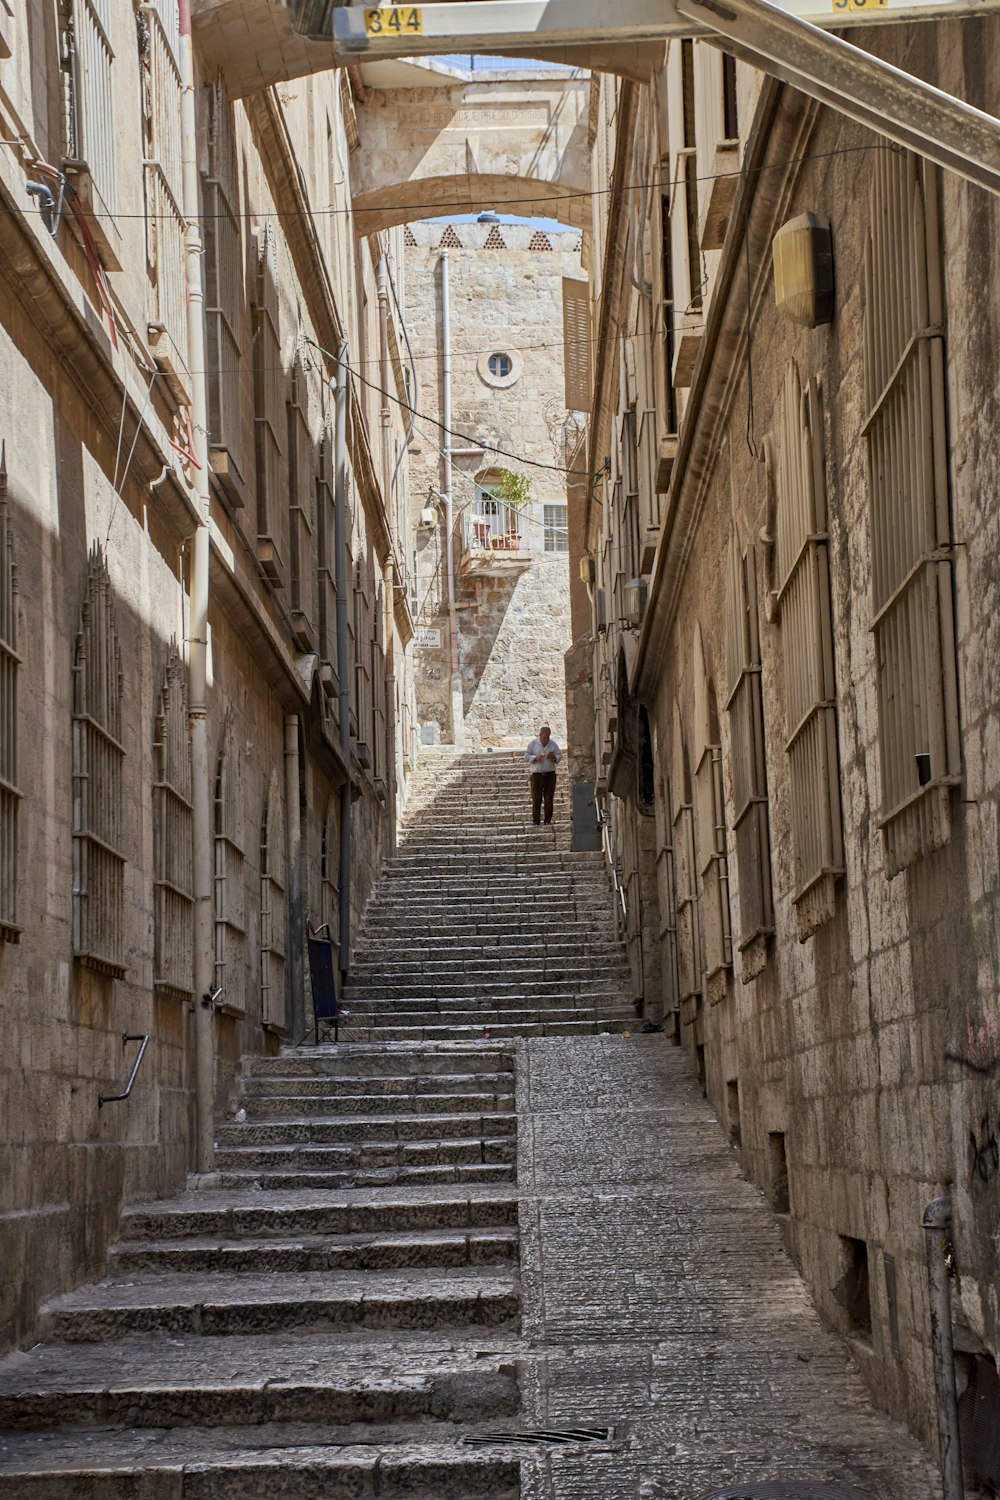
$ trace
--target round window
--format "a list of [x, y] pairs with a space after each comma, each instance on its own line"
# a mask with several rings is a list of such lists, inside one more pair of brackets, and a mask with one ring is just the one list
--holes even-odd
[[512, 359], [507, 353], [495, 352], [490, 355], [488, 361], [488, 368], [491, 374], [502, 379], [509, 376], [512, 369]]

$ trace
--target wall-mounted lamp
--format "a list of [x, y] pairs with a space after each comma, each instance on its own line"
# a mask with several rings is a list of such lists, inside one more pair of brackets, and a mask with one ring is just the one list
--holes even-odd
[[788, 222], [777, 232], [772, 243], [773, 272], [776, 306], [786, 317], [810, 329], [834, 320], [834, 270], [831, 227], [814, 213], [807, 212]]

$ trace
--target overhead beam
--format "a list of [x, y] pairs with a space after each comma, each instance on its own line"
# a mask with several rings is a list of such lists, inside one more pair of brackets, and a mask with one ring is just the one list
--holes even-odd
[[[323, 34], [307, 33], [315, 40], [333, 41], [335, 56], [357, 61], [359, 53], [372, 59], [427, 55], [443, 50], [462, 53], [501, 52], [511, 47], [538, 49], [538, 56], [551, 46], [658, 43], [676, 37], [709, 37], [722, 31], [727, 17], [738, 23], [742, 12], [724, 0], [706, 0], [696, 9], [680, 0], [619, 0], [610, 8], [605, 0], [434, 0], [428, 4], [369, 6], [353, 0], [327, 10], [321, 6], [299, 17], [299, 24], [318, 25], [322, 16]], [[1000, 10], [999, 0], [883, 0], [776, 0], [768, 7], [772, 13], [822, 29], [841, 29], [980, 15]]]
[[759, 69], [789, 84], [885, 137], [994, 192], [1000, 194], [1000, 121], [927, 83], [790, 13], [772, 0], [677, 0], [677, 10], [699, 27], [709, 21], [716, 35], [709, 39]]

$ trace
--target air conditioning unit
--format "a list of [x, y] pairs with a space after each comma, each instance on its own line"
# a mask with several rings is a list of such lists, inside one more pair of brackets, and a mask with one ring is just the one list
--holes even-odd
[[420, 511], [419, 527], [422, 529], [432, 529], [437, 525], [438, 519], [438, 513], [434, 507], [425, 507]]
[[594, 604], [595, 630], [599, 634], [606, 634], [607, 626], [606, 593], [605, 588], [599, 588], [595, 591]]

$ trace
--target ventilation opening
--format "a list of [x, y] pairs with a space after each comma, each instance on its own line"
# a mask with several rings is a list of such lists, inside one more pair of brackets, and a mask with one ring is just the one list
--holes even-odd
[[833, 1290], [834, 1298], [844, 1309], [847, 1314], [850, 1332], [867, 1340], [871, 1340], [872, 1330], [868, 1254], [866, 1242], [841, 1235], [840, 1240], [842, 1263], [845, 1272]]
[[959, 1412], [962, 1454], [966, 1464], [980, 1484], [987, 1486], [995, 1493], [1000, 1491], [1000, 1376], [991, 1361], [978, 1354], [959, 1354], [957, 1362], [960, 1385]]
[[785, 1136], [783, 1132], [770, 1132], [768, 1136], [768, 1173], [772, 1206], [775, 1214], [790, 1214], [790, 1198]]
[[727, 1081], [726, 1089], [727, 1127], [730, 1140], [735, 1147], [739, 1148], [742, 1143], [741, 1131], [739, 1087], [738, 1080]]
[[545, 1429], [476, 1433], [463, 1436], [460, 1440], [463, 1445], [479, 1446], [525, 1444], [536, 1446], [549, 1445], [561, 1446], [585, 1443], [610, 1442], [614, 1436], [614, 1429], [609, 1427], [593, 1427], [595, 1428]]
[[704, 1045], [698, 1044], [695, 1049], [695, 1055], [698, 1079], [699, 1085], [703, 1094], [707, 1094], [707, 1081], [705, 1055], [705, 1050]]

